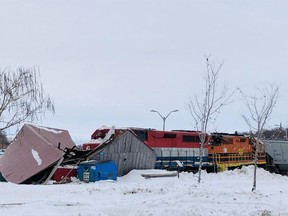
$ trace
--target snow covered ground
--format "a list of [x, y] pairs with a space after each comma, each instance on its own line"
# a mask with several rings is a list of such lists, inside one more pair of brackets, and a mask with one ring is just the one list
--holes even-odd
[[215, 216], [230, 215], [251, 215], [249, 216], [261, 215], [265, 216], [270, 215], [288, 215], [288, 207], [287, 203], [288, 195], [288, 177], [269, 173], [261, 169], [257, 169], [257, 191], [251, 192], [253, 177], [253, 167], [251, 166], [236, 170], [216, 174], [214, 173], [207, 174], [204, 170], [202, 183], [198, 184], [197, 181], [198, 174], [186, 173], [180, 173], [180, 178], [174, 177], [166, 177], [145, 179], [140, 174], [147, 173], [167, 172], [158, 170], [133, 170], [127, 175], [118, 179], [117, 181], [102, 181], [94, 183], [84, 183], [77, 180], [69, 184], [57, 185], [17, 185], [10, 183], [0, 183], [0, 215], [25, 215], [29, 216], [60, 215], [90, 216], [94, 215], [99, 216], [111, 216], [115, 215], [128, 216], [161, 215], [170, 216], [211, 215]]

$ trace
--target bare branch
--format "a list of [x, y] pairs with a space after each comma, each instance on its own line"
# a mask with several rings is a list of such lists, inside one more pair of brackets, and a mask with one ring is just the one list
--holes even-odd
[[247, 107], [248, 113], [247, 115], [243, 115], [244, 120], [249, 126], [252, 133], [256, 134], [255, 144], [254, 161], [254, 177], [252, 191], [256, 190], [256, 171], [258, 156], [258, 150], [264, 129], [270, 117], [277, 102], [279, 94], [279, 88], [272, 85], [268, 88], [262, 89], [258, 89], [259, 95], [258, 97], [254, 96], [248, 96], [240, 89], [238, 89], [241, 94], [243, 98], [244, 103]]
[[45, 114], [46, 111], [51, 111], [49, 112], [55, 113], [54, 104], [49, 96], [45, 95], [42, 84], [39, 77], [40, 75], [38, 70], [37, 72], [35, 68], [25, 68], [21, 67], [16, 70], [16, 72], [12, 72], [6, 69], [1, 71], [0, 72], [0, 132], [6, 129], [19, 124], [25, 121], [33, 122], [38, 120], [41, 113]]
[[218, 85], [219, 74], [222, 68], [223, 64], [222, 62], [217, 68], [214, 64], [210, 62], [209, 57], [205, 57], [206, 59], [206, 72], [204, 76], [205, 84], [205, 89], [203, 93], [203, 98], [202, 96], [200, 101], [196, 95], [192, 101], [191, 99], [188, 105], [190, 113], [192, 117], [195, 122], [197, 130], [200, 131], [199, 137], [200, 139], [200, 157], [199, 173], [198, 182], [202, 181], [201, 180], [202, 156], [203, 150], [205, 145], [207, 141], [207, 137], [208, 127], [210, 122], [212, 118], [216, 118], [220, 111], [222, 107], [228, 104], [234, 92], [228, 95], [228, 86], [226, 82], [220, 91]]

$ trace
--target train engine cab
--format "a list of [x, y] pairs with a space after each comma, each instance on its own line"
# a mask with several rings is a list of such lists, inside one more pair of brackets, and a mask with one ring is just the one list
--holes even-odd
[[[254, 156], [256, 141], [252, 142], [252, 140], [247, 136], [235, 134], [213, 133], [210, 138], [208, 149], [209, 155], [209, 160], [213, 165], [215, 171], [223, 171], [236, 168], [241, 166], [246, 165], [254, 164]], [[262, 165], [266, 163], [265, 156], [264, 148], [258, 147], [258, 156], [257, 165]]]

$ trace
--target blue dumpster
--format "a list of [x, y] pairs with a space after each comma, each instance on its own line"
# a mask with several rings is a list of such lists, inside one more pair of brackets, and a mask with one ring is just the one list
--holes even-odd
[[117, 165], [111, 160], [107, 161], [88, 161], [80, 163], [78, 167], [77, 173], [78, 177], [81, 181], [88, 182], [93, 182], [101, 180], [117, 180]]

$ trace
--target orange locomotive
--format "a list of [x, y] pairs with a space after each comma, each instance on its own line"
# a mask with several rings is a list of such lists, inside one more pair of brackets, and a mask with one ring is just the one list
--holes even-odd
[[[254, 154], [256, 142], [251, 139], [250, 137], [242, 135], [238, 135], [237, 133], [233, 134], [221, 133], [213, 133], [210, 138], [210, 142], [208, 148], [208, 154], [209, 160], [212, 164], [214, 168], [214, 171], [223, 171], [228, 169], [232, 169], [237, 167], [241, 167], [243, 165], [247, 165], [254, 164]], [[266, 160], [264, 148], [262, 144], [259, 145], [262, 145], [258, 147], [257, 165], [266, 165]]]

